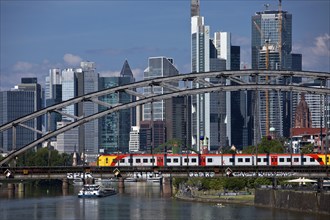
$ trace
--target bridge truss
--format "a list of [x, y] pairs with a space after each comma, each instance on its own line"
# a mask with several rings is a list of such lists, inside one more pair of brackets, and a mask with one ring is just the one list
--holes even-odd
[[[12, 128], [13, 144], [12, 151], [7, 157], [0, 161], [0, 165], [7, 163], [18, 155], [35, 146], [49, 140], [54, 137], [64, 132], [81, 125], [117, 111], [134, 107], [145, 104], [180, 96], [185, 96], [206, 93], [240, 91], [247, 91], [251, 90], [258, 91], [279, 91], [312, 93], [327, 96], [330, 94], [330, 89], [326, 86], [330, 79], [330, 73], [324, 72], [290, 71], [276, 71], [254, 70], [243, 70], [239, 71], [222, 71], [184, 74], [168, 77], [161, 77], [107, 89], [91, 93], [68, 100], [62, 102], [45, 108], [0, 126], [0, 133]], [[45, 115], [49, 118], [53, 111], [74, 119], [72, 123], [53, 131], [49, 130], [45, 133], [25, 124], [29, 121]], [[61, 110], [66, 107], [84, 102], [93, 102], [107, 109], [88, 116], [80, 116], [70, 115]], [[16, 149], [16, 128], [20, 126], [38, 133], [42, 134], [42, 137], [32, 142], [20, 149]], [[111, 94], [118, 94], [123, 92], [138, 98], [136, 101], [124, 104], [119, 103], [114, 105], [101, 101], [100, 97]], [[311, 82], [317, 80], [321, 82], [322, 87], [312, 87], [305, 83], [294, 83], [294, 78], [304, 78]], [[153, 92], [155, 87], [162, 88], [164, 94], [158, 94]], [[146, 95], [142, 93], [143, 88], [148, 88], [151, 93]], [[271, 79], [269, 81], [261, 80], [267, 76]], [[193, 83], [198, 84], [197, 88], [190, 86]], [[233, 83], [228, 86], [228, 80]], [[210, 82], [210, 79], [218, 79], [214, 81]], [[277, 84], [278, 80], [284, 83]]]

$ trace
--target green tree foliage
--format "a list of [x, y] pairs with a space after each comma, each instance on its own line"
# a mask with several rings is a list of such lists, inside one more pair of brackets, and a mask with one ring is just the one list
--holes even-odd
[[254, 187], [257, 187], [261, 185], [272, 185], [272, 180], [268, 178], [260, 177], [259, 177], [255, 179], [254, 182]]
[[226, 189], [231, 190], [239, 190], [243, 189], [246, 185], [246, 180], [243, 178], [238, 178], [232, 177], [234, 178], [226, 178], [224, 179], [224, 183], [223, 187]]
[[36, 151], [30, 150], [21, 155], [17, 158], [17, 166], [71, 166], [72, 164], [72, 156], [65, 153], [61, 154], [58, 151], [54, 150], [50, 150], [46, 148], [40, 148]]
[[252, 146], [250, 146], [244, 149], [242, 152], [247, 154], [256, 153], [257, 150], [259, 154], [260, 153], [284, 153], [284, 150], [282, 141], [277, 139], [268, 139], [267, 137], [263, 137], [261, 141], [257, 146], [258, 147]]
[[301, 153], [306, 154], [308, 154], [313, 153], [314, 147], [315, 146], [311, 143], [309, 144], [308, 144], [302, 147], [301, 149]]
[[160, 153], [162, 153], [169, 150], [172, 150], [172, 153], [176, 153], [174, 154], [180, 153], [180, 149], [182, 145], [182, 141], [178, 139], [172, 139], [170, 140], [169, 140], [157, 148], [156, 147], [155, 152]]

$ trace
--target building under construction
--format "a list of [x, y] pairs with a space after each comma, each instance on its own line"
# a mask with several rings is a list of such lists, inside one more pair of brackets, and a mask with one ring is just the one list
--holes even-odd
[[[267, 4], [264, 11], [256, 13], [252, 18], [252, 40], [251, 44], [252, 48], [252, 69], [277, 70], [301, 70], [301, 55], [292, 54], [292, 14], [282, 10], [281, 0], [278, 5], [271, 6]], [[261, 137], [269, 135], [269, 128], [275, 128], [278, 136], [290, 136], [290, 130], [292, 118], [292, 114], [294, 114], [294, 106], [296, 106], [295, 98], [291, 97], [292, 94], [275, 91], [261, 91], [252, 94], [252, 98], [253, 104], [251, 105], [254, 118], [254, 126], [253, 133], [254, 143], [258, 143]], [[273, 84], [284, 84], [290, 82], [284, 82], [267, 76], [258, 80], [261, 82], [267, 82]]]

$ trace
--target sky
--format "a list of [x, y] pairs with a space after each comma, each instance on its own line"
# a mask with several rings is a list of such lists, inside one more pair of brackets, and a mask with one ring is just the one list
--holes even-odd
[[[90, 61], [95, 62], [97, 71], [103, 76], [118, 76], [125, 60], [129, 63], [136, 80], [142, 80], [143, 72], [148, 65], [148, 58], [159, 56], [171, 57], [180, 73], [190, 73], [190, 0], [105, 0], [101, 1], [77, 0], [70, 1], [64, 0], [38, 0], [34, 1], [24, 0], [0, 0], [0, 91], [8, 90], [21, 82], [21, 77], [37, 77], [39, 82], [43, 85], [50, 68], [74, 68], [79, 67], [81, 61]], [[293, 15], [293, 53], [301, 53], [303, 57], [303, 70], [314, 71], [330, 72], [330, 0], [282, 0], [282, 9]], [[200, 0], [200, 14], [205, 18], [205, 24], [210, 26], [212, 37], [214, 32], [219, 31], [231, 32], [233, 45], [241, 46], [241, 67], [251, 68], [251, 17], [255, 12], [265, 10], [265, 4], [270, 4], [269, 9], [278, 10], [278, 0]]]

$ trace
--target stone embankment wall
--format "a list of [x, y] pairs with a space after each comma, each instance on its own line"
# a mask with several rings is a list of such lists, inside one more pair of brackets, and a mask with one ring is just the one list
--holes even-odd
[[265, 206], [269, 207], [300, 211], [319, 213], [326, 214], [330, 215], [330, 192], [323, 192], [321, 193], [309, 191], [302, 191], [284, 190], [262, 189], [256, 189], [255, 194], [255, 199], [254, 201], [255, 205]]

